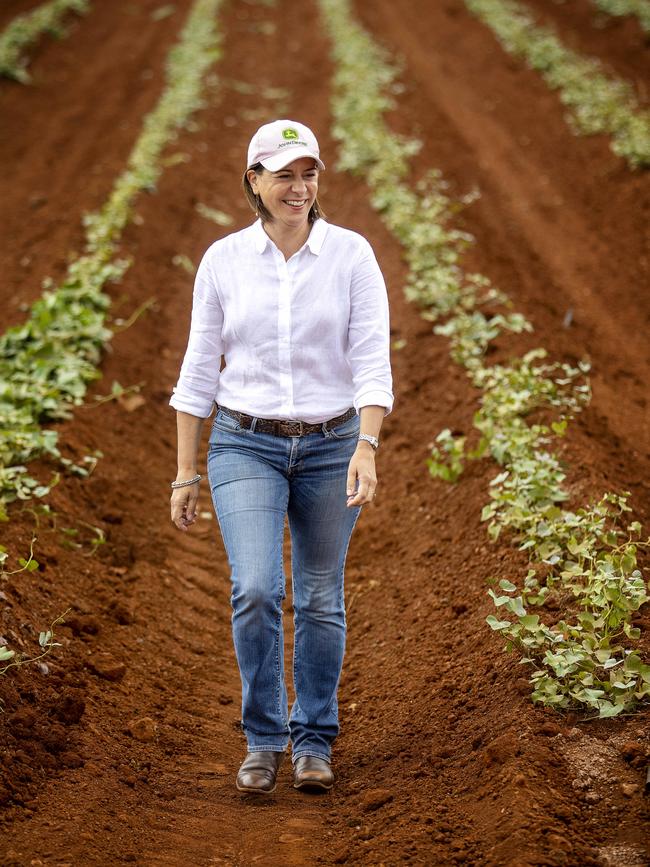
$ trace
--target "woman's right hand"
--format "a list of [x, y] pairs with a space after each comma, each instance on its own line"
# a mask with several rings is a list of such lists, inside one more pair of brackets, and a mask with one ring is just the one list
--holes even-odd
[[195, 522], [196, 518], [196, 513], [199, 491], [199, 481], [193, 484], [179, 488], [173, 489], [171, 497], [171, 519], [178, 529], [187, 532], [189, 526]]

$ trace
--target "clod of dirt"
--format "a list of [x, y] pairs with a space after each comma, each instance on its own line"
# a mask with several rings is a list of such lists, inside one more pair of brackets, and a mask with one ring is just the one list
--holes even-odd
[[524, 678], [518, 678], [515, 682], [515, 687], [518, 693], [525, 696], [530, 694], [532, 690], [532, 687], [528, 680]]
[[71, 751], [64, 751], [60, 754], [59, 759], [62, 765], [67, 768], [76, 768], [84, 766], [84, 760], [78, 753]]
[[82, 716], [85, 710], [85, 702], [83, 698], [81, 690], [70, 690], [57, 701], [53, 708], [53, 713], [60, 721], [66, 725], [70, 725], [78, 723]]
[[151, 742], [155, 737], [157, 726], [156, 722], [150, 717], [142, 717], [144, 718], [134, 719], [129, 722], [127, 727], [128, 731], [134, 739], [143, 742]]
[[15, 737], [22, 738], [29, 737], [31, 730], [34, 726], [37, 720], [37, 715], [31, 708], [25, 708], [17, 711], [10, 716], [8, 721], [12, 732]]
[[485, 759], [488, 764], [491, 762], [504, 763], [521, 752], [520, 745], [516, 737], [511, 734], [504, 734], [490, 742], [485, 751]]
[[555, 736], [562, 733], [562, 728], [557, 724], [551, 721], [547, 721], [542, 724], [539, 729], [539, 734], [551, 737]]
[[393, 799], [393, 795], [388, 789], [375, 789], [367, 792], [365, 794], [362, 798], [360, 805], [361, 810], [365, 812], [375, 811]]
[[646, 751], [643, 746], [633, 741], [628, 741], [621, 746], [620, 751], [623, 758], [634, 767], [640, 767], [646, 759]]
[[547, 835], [546, 839], [549, 845], [555, 850], [567, 853], [571, 851], [571, 846], [566, 837], [556, 833], [551, 833]]
[[107, 614], [119, 624], [122, 625], [131, 625], [134, 621], [134, 612], [120, 600], [116, 599], [116, 600], [111, 601], [107, 608]]
[[67, 744], [67, 732], [63, 726], [55, 723], [52, 723], [43, 735], [42, 739], [46, 750], [51, 753], [57, 754], [62, 752], [65, 748]]
[[122, 662], [116, 660], [108, 654], [99, 654], [87, 662], [92, 671], [99, 676], [111, 681], [120, 681], [124, 676], [126, 672], [126, 665]]
[[99, 623], [95, 617], [91, 615], [79, 614], [73, 613], [66, 616], [63, 622], [63, 625], [70, 628], [75, 635], [80, 635], [84, 633], [94, 635], [98, 634], [100, 627]]
[[635, 783], [622, 783], [620, 787], [622, 793], [625, 797], [630, 798], [637, 794], [640, 790], [640, 786]]

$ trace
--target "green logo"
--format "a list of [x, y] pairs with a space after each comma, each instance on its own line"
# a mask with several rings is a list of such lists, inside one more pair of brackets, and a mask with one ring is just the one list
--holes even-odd
[[299, 135], [297, 130], [293, 128], [287, 128], [282, 131], [282, 135], [284, 139], [293, 140], [298, 139]]

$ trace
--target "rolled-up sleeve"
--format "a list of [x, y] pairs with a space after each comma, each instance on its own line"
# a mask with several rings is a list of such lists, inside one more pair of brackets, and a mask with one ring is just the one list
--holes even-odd
[[363, 406], [376, 405], [385, 407], [385, 415], [391, 412], [393, 405], [392, 377], [390, 363], [389, 309], [385, 282], [371, 246], [366, 242], [359, 258], [352, 271], [350, 294], [350, 314], [348, 330], [348, 358], [354, 385], [354, 405], [357, 411]]
[[208, 417], [211, 413], [216, 394], [223, 348], [222, 338], [223, 312], [210, 262], [210, 249], [204, 255], [197, 271], [194, 284], [190, 334], [178, 381], [169, 403], [175, 409], [203, 418]]

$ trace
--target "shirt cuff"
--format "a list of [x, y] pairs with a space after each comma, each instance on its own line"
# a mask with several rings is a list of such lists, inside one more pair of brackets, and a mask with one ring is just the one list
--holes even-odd
[[394, 398], [391, 392], [380, 390], [373, 390], [364, 392], [354, 399], [354, 406], [358, 413], [363, 406], [374, 405], [383, 406], [385, 409], [385, 416], [391, 412], [393, 407]]
[[173, 394], [168, 404], [175, 409], [195, 416], [204, 419], [211, 415], [214, 403], [214, 399], [209, 402], [193, 400], [185, 398], [181, 395]]

